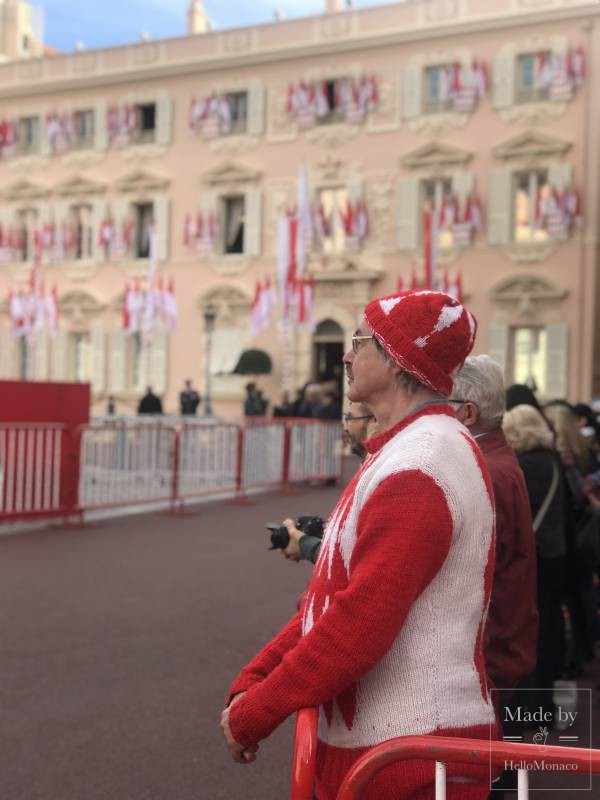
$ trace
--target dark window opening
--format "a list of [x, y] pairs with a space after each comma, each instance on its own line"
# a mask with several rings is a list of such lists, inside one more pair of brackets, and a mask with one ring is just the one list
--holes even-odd
[[240, 254], [244, 252], [245, 199], [243, 196], [224, 197], [224, 254]]
[[235, 92], [233, 93], [228, 93], [225, 98], [229, 105], [231, 120], [230, 133], [245, 133], [247, 129], [248, 95], [247, 92]]
[[142, 104], [138, 106], [140, 138], [144, 139], [152, 139], [156, 128], [156, 104], [152, 103], [148, 104]]
[[136, 227], [135, 234], [135, 249], [137, 258], [148, 258], [150, 254], [150, 231], [153, 220], [153, 203], [139, 203], [134, 206], [135, 212]]

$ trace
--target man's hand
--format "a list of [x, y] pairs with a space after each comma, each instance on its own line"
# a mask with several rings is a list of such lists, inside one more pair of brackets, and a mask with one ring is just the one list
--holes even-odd
[[292, 519], [287, 518], [283, 521], [282, 525], [286, 527], [289, 533], [290, 540], [286, 548], [282, 550], [282, 553], [286, 559], [298, 562], [302, 559], [302, 557], [299, 545], [300, 540], [304, 535], [301, 531], [296, 528]]
[[234, 697], [228, 707], [222, 711], [220, 723], [230, 754], [235, 762], [244, 764], [252, 762], [256, 760], [256, 754], [259, 748], [258, 744], [249, 748], [245, 748], [234, 740], [229, 724], [229, 717], [231, 708], [246, 692], [241, 692]]

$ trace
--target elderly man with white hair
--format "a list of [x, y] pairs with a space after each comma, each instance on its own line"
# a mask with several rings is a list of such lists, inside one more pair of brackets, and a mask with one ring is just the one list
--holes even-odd
[[[451, 400], [456, 404], [457, 416], [469, 430], [481, 449], [487, 465], [493, 488], [496, 512], [496, 556], [490, 605], [484, 638], [484, 650], [488, 675], [499, 692], [498, 701], [501, 721], [506, 724], [506, 704], [510, 702], [512, 691], [535, 669], [538, 619], [536, 579], [536, 554], [529, 499], [524, 477], [515, 454], [505, 438], [501, 427], [505, 410], [505, 390], [501, 366], [487, 354], [467, 358], [462, 370], [455, 376]], [[507, 724], [504, 733], [520, 733]], [[498, 800], [501, 792], [493, 791], [494, 800]], [[519, 703], [518, 693], [512, 702]]]

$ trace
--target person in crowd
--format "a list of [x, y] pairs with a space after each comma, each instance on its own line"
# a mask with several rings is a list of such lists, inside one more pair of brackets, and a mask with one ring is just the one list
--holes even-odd
[[263, 408], [263, 404], [255, 383], [247, 383], [245, 388], [246, 392], [246, 397], [244, 403], [244, 416], [249, 417], [262, 416], [264, 413]]
[[520, 404], [507, 411], [503, 421], [503, 429], [507, 440], [515, 450], [526, 482], [531, 509], [536, 546], [537, 586], [539, 623], [536, 667], [528, 681], [531, 688], [527, 703], [533, 709], [543, 708], [543, 713], [555, 713], [551, 687], [562, 673], [565, 656], [565, 634], [562, 607], [564, 588], [565, 560], [567, 549], [565, 522], [566, 487], [560, 458], [553, 445], [554, 437], [544, 417], [531, 405]]
[[195, 415], [198, 406], [201, 400], [201, 398], [197, 391], [193, 388], [191, 380], [187, 379], [185, 382], [185, 387], [180, 394], [180, 413], [182, 416]]
[[258, 401], [260, 409], [260, 416], [266, 416], [269, 404], [269, 400], [266, 398], [264, 396], [263, 390], [257, 389], [257, 393]]
[[[351, 403], [349, 412], [344, 415], [344, 436], [350, 447], [350, 451], [363, 461], [367, 454], [364, 442], [375, 434], [377, 430], [377, 424], [372, 413], [361, 403]], [[322, 539], [305, 534], [296, 527], [292, 519], [288, 518], [281, 523], [288, 529], [290, 541], [287, 547], [281, 551], [285, 558], [293, 561], [308, 560], [315, 564], [320, 550]]]
[[543, 415], [542, 409], [532, 389], [528, 386], [524, 384], [512, 384], [506, 391], [506, 409], [510, 410], [518, 405], [529, 405], [533, 407]]
[[[505, 392], [502, 369], [489, 355], [478, 355], [467, 359], [463, 368], [455, 377], [451, 400], [455, 406], [458, 419], [467, 427], [481, 449], [491, 477], [496, 511], [496, 540], [495, 563], [490, 604], [484, 635], [484, 650], [488, 676], [498, 693], [493, 697], [497, 703], [504, 735], [523, 735], [522, 723], [512, 721], [507, 709], [513, 712], [520, 702], [519, 693], [513, 692], [535, 668], [537, 656], [537, 635], [538, 623], [535, 542], [527, 487], [518, 461], [502, 430], [502, 423], [505, 410]], [[504, 791], [516, 789], [516, 774], [507, 770], [492, 792], [492, 800], [501, 800]]]
[[320, 407], [321, 409], [321, 389], [319, 383], [307, 383], [303, 390], [303, 395], [295, 410], [295, 416], [301, 418], [318, 418]]
[[285, 418], [293, 416], [293, 405], [290, 401], [289, 396], [289, 392], [285, 391], [282, 395], [281, 401], [278, 405], [273, 407], [273, 417], [278, 418]]
[[147, 386], [145, 395], [141, 399], [138, 406], [138, 414], [158, 415], [163, 413], [162, 402], [159, 396], [153, 393], [153, 390], [151, 386]]
[[[477, 447], [448, 404], [455, 374], [474, 345], [476, 320], [459, 302], [439, 292], [408, 292], [370, 302], [344, 360], [348, 381], [348, 400], [365, 404], [377, 419], [380, 433], [367, 443], [368, 457], [347, 486], [329, 520], [303, 609], [241, 672], [233, 684], [220, 724], [233, 759], [240, 764], [255, 760], [258, 742], [270, 734], [283, 720], [304, 706], [321, 706], [315, 794], [322, 800], [333, 800], [347, 771], [361, 755], [383, 740], [409, 734], [464, 736], [489, 740], [492, 711], [480, 636], [486, 615], [494, 553], [494, 516], [489, 475]], [[435, 764], [413, 760], [395, 763], [378, 774], [363, 793], [364, 800], [392, 800], [398, 797], [398, 785], [413, 800], [434, 796]], [[447, 765], [446, 800], [484, 800], [488, 795], [489, 765]]]
[[556, 447], [560, 455], [566, 480], [565, 487], [567, 552], [566, 557], [566, 600], [571, 622], [571, 638], [567, 665], [570, 675], [575, 677], [580, 673], [585, 661], [593, 659], [596, 636], [596, 602], [594, 586], [594, 565], [578, 553], [577, 536], [580, 526], [585, 523], [587, 504], [584, 480], [593, 465], [590, 450], [578, 427], [576, 418], [570, 406], [555, 404], [546, 406], [544, 410], [556, 433]]
[[317, 411], [318, 418], [324, 420], [339, 420], [341, 417], [341, 405], [338, 397], [335, 392], [327, 392], [324, 396], [322, 401]]
[[116, 412], [116, 408], [115, 399], [111, 394], [107, 399], [107, 410], [106, 412], [108, 416], [113, 416]]

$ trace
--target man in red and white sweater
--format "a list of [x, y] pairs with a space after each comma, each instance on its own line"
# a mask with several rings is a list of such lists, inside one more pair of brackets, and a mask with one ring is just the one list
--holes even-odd
[[[347, 771], [365, 751], [386, 739], [415, 733], [488, 738], [494, 714], [488, 691], [482, 648], [482, 638], [493, 573], [494, 515], [490, 479], [480, 451], [445, 399], [452, 393], [453, 378], [473, 346], [477, 323], [458, 301], [435, 291], [404, 292], [369, 304], [344, 360], [349, 382], [348, 399], [365, 404], [376, 416], [380, 433], [367, 442], [367, 458], [342, 495], [329, 520], [303, 609], [242, 671], [233, 684], [221, 724], [233, 758], [240, 763], [254, 760], [259, 741], [302, 706], [320, 706], [316, 793], [319, 800], [334, 800]], [[428, 800], [434, 796], [434, 764], [421, 761], [400, 762], [380, 772], [364, 794], [365, 800]], [[483, 800], [489, 792], [489, 770], [483, 767], [448, 766], [447, 800]]]

